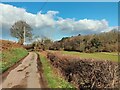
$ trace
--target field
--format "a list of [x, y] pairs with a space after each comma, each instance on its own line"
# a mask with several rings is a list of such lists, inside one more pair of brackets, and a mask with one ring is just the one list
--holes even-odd
[[49, 51], [52, 52], [56, 52], [69, 55], [75, 55], [81, 57], [79, 58], [90, 59], [105, 60], [108, 60], [118, 62], [118, 53], [117, 52], [111, 53], [104, 52], [90, 53], [74, 52], [72, 51]]

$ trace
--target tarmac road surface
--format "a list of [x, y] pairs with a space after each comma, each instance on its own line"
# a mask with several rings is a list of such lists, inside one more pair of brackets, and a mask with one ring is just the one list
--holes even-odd
[[25, 58], [24, 59], [21, 64], [11, 71], [3, 82], [0, 86], [2, 86], [2, 88], [41, 88], [40, 81], [40, 77], [41, 79], [39, 72], [38, 73], [37, 62], [37, 54], [34, 52], [30, 52], [28, 56]]

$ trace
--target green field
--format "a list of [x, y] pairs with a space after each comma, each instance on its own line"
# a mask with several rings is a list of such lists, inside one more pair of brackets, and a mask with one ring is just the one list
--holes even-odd
[[63, 79], [63, 78], [58, 75], [55, 74], [53, 70], [54, 70], [52, 66], [45, 57], [46, 56], [44, 56], [40, 54], [40, 58], [42, 63], [44, 72], [43, 73], [48, 83], [48, 87], [51, 88], [74, 88], [74, 86], [69, 83]]
[[[80, 57], [81, 58], [87, 58], [85, 59], [91, 58], [101, 60], [109, 60], [113, 61], [118, 62], [118, 54], [116, 53], [109, 53], [105, 52], [93, 53], [83, 53], [79, 52], [67, 51], [58, 51], [61, 52], [63, 54], [76, 55]], [[57, 51], [56, 50], [56, 52], [57, 52]]]
[[11, 49], [4, 51], [0, 54], [1, 59], [0, 57], [1, 61], [0, 59], [0, 73], [5, 71], [10, 67], [16, 63], [18, 61], [24, 57], [28, 54], [27, 50], [26, 50], [22, 48], [11, 48]]

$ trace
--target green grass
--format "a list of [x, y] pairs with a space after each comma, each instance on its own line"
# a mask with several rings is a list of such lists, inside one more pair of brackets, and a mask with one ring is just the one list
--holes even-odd
[[10, 67], [16, 63], [18, 61], [24, 57], [28, 54], [27, 50], [26, 50], [22, 48], [11, 48], [10, 50], [4, 51], [0, 54], [2, 60], [0, 60], [0, 73], [5, 71]]
[[109, 53], [105, 52], [107, 53], [102, 52], [96, 53], [83, 53], [70, 51], [59, 51], [63, 54], [76, 55], [81, 57], [79, 58], [86, 58], [86, 59], [90, 58], [102, 60], [109, 60], [113, 61], [118, 62], [118, 57], [117, 53]]
[[51, 65], [43, 55], [40, 55], [41, 60], [43, 67], [44, 73], [43, 73], [48, 83], [48, 87], [51, 88], [75, 88], [73, 85], [63, 79], [62, 77], [55, 74], [52, 68], [53, 68]]

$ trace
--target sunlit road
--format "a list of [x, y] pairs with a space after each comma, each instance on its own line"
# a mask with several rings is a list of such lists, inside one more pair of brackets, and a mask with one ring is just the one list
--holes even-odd
[[37, 54], [33, 52], [30, 52], [28, 56], [23, 60], [21, 64], [10, 72], [2, 84], [2, 88], [41, 88], [40, 81], [39, 82], [40, 78], [40, 77], [37, 66]]

